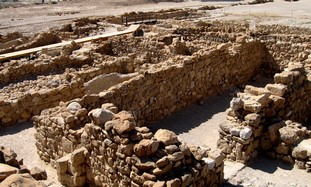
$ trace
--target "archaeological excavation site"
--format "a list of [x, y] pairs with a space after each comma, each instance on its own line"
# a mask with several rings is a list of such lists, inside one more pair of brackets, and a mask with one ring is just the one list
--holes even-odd
[[[238, 175], [226, 176], [231, 166], [225, 163], [244, 165], [240, 172], [253, 163], [265, 165], [257, 159], [263, 157], [273, 163], [280, 163], [305, 175], [304, 179], [296, 177], [297, 181], [307, 180], [302, 184], [297, 182], [288, 186], [308, 186], [311, 166], [311, 28], [273, 24], [257, 24], [251, 20], [207, 19], [206, 14], [217, 11], [218, 6], [202, 6], [190, 9], [180, 8], [148, 12], [130, 12], [112, 16], [98, 16], [75, 18], [44, 31], [32, 32], [23, 32], [16, 27], [14, 32], [0, 33], [0, 186], [8, 187], [19, 181], [21, 186], [116, 187], [187, 187], [230, 186], [287, 186], [275, 181], [258, 183], [261, 179], [261, 173], [255, 178], [258, 182], [235, 180]], [[197, 115], [203, 116], [204, 120], [188, 126], [182, 125], [176, 113], [195, 107], [209, 111], [208, 99], [212, 105], [221, 109], [209, 116], [195, 111], [184, 112], [184, 118], [190, 121], [197, 121]], [[220, 112], [224, 113], [214, 125], [197, 134], [192, 131]], [[181, 133], [200, 140], [195, 143], [182, 138]], [[30, 131], [27, 136], [18, 133]], [[171, 117], [170, 124], [164, 121]], [[173, 131], [180, 128], [184, 131]], [[216, 96], [221, 99], [212, 100]]]

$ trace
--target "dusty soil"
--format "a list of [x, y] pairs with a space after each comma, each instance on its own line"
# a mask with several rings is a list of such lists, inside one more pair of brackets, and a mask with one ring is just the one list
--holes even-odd
[[[241, 2], [237, 1], [225, 1], [203, 2], [198, 1], [179, 3], [161, 3], [157, 4], [151, 3], [137, 4], [142, 2], [127, 3], [125, 0], [117, 1], [107, 1], [91, 0], [93, 1], [71, 2], [61, 2], [55, 5], [50, 4], [38, 5], [28, 5], [14, 8], [14, 7], [0, 9], [0, 34], [15, 31], [19, 31], [32, 34], [46, 30], [52, 27], [56, 27], [78, 17], [93, 16], [116, 15], [132, 11], [147, 11], [174, 8], [195, 8], [205, 5], [209, 5], [222, 6], [222, 9], [207, 11], [205, 19], [245, 20], [252, 21], [258, 24], [280, 24], [294, 26], [311, 27], [311, 14], [310, 10], [311, 4], [311, 0], [302, 0], [295, 2], [285, 2], [282, 0], [276, 0], [272, 3], [253, 5], [230, 6]], [[236, 89], [233, 89], [228, 93], [222, 95], [211, 97], [201, 105], [194, 105], [167, 118], [157, 123], [157, 128], [165, 128], [174, 131], [184, 140], [188, 143], [215, 148], [218, 137], [217, 127], [225, 118], [225, 111], [228, 107], [233, 94]], [[225, 162], [225, 177], [228, 181], [226, 186], [310, 186], [311, 182], [310, 174], [276, 161], [258, 157], [260, 158], [247, 166], [237, 163], [229, 162]], [[41, 161], [36, 153], [35, 141], [33, 135], [35, 130], [30, 122], [0, 129], [0, 144], [12, 148], [29, 168], [37, 166], [47, 170], [49, 178], [47, 183], [51, 186], [60, 186], [56, 179], [56, 171], [48, 165], [46, 165]]]

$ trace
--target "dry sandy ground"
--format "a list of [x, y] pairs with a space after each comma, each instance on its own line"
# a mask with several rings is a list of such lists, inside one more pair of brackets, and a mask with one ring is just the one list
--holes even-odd
[[275, 0], [271, 3], [252, 5], [231, 6], [235, 4], [243, 4], [251, 0], [241, 1], [208, 1], [204, 2], [198, 1], [190, 1], [179, 3], [170, 2], [154, 3], [140, 3], [145, 0], [134, 0], [130, 1], [124, 0], [89, 0], [87, 1], [77, 1], [61, 2], [57, 4], [49, 4], [29, 5], [15, 8], [13, 7], [0, 9], [0, 35], [8, 32], [19, 31], [27, 33], [34, 33], [46, 30], [51, 27], [56, 27], [76, 18], [90, 16], [96, 16], [119, 15], [126, 12], [137, 11], [152, 11], [164, 9], [179, 8], [196, 8], [204, 5], [223, 7], [223, 8], [217, 10], [207, 11], [207, 15], [206, 19], [249, 20], [261, 24], [279, 24], [304, 27], [311, 27], [311, 13], [310, 9], [311, 5], [311, 0], [301, 0], [294, 2], [286, 2], [283, 0]]

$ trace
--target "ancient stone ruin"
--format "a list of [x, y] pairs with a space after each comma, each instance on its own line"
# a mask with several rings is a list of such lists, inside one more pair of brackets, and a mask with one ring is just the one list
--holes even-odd
[[[0, 95], [0, 125], [5, 126], [32, 119], [36, 129], [36, 145], [41, 159], [56, 167], [60, 183], [69, 186], [83, 186], [87, 185], [102, 186], [215, 186], [223, 183], [224, 158], [245, 163], [263, 152], [274, 158], [295, 164], [302, 169], [311, 170], [310, 130], [305, 126], [309, 124], [311, 83], [310, 65], [311, 60], [310, 51], [311, 31], [307, 29], [298, 31], [293, 28], [282, 26], [257, 26], [255, 30], [247, 23], [240, 23], [216, 21], [212, 22], [191, 22], [168, 19], [157, 25], [143, 25], [144, 35], [137, 37], [129, 35], [112, 37], [107, 40], [78, 44], [73, 43], [60, 49], [46, 50], [29, 59], [10, 60], [1, 64], [0, 69], [2, 89]], [[235, 98], [231, 101], [226, 122], [220, 125], [218, 145], [218, 149], [214, 150], [185, 143], [173, 132], [163, 129], [153, 132], [147, 127], [150, 123], [158, 120], [192, 104], [237, 85], [246, 83], [258, 74], [274, 78], [274, 82], [263, 87], [245, 86], [244, 93], [237, 93]], [[96, 27], [101, 20], [91, 20], [90, 25], [76, 35], [70, 25], [64, 33], [78, 37]], [[83, 27], [89, 24], [86, 20]]]
[[12, 149], [5, 147], [1, 146], [0, 149], [0, 176], [1, 186], [13, 186], [17, 185], [24, 186], [29, 186], [44, 187], [46, 186], [43, 182], [38, 180], [43, 180], [47, 179], [47, 173], [39, 168], [35, 167], [31, 169], [29, 169], [23, 164], [23, 160], [17, 160], [17, 155]]

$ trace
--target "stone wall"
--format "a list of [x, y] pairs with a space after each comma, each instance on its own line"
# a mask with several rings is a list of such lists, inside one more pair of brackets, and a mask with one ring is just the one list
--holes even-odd
[[[86, 95], [80, 99], [76, 99], [82, 106], [88, 110], [100, 107], [102, 103], [110, 102], [115, 104], [121, 110], [129, 111], [135, 116], [135, 120], [139, 125], [143, 125], [166, 116], [173, 112], [201, 99], [234, 85], [248, 81], [254, 75], [259, 71], [263, 62], [261, 61], [264, 55], [264, 48], [260, 43], [254, 42], [239, 44], [235, 46], [221, 45], [218, 50], [206, 52], [202, 51], [191, 56], [185, 58], [185, 56], [178, 56], [173, 60], [174, 64], [167, 62], [149, 67], [149, 70], [143, 72], [129, 80], [112, 87], [109, 89], [98, 94]], [[51, 120], [55, 116], [60, 116], [62, 106], [67, 104], [61, 102], [59, 107], [49, 109], [42, 112], [42, 115], [51, 114]], [[64, 120], [71, 120], [76, 119], [80, 121], [84, 119], [78, 119], [67, 113], [69, 116], [63, 116]], [[247, 54], [253, 53], [252, 58]]]
[[264, 43], [268, 51], [266, 58], [265, 68], [264, 69], [263, 74], [272, 76], [277, 72], [284, 70], [287, 66], [289, 62], [300, 62], [306, 60], [311, 50], [310, 44], [311, 40], [311, 34], [310, 29], [287, 27], [289, 26], [271, 25], [256, 25], [256, 23], [246, 23], [221, 21], [207, 22], [200, 21], [202, 22], [197, 22], [195, 26], [182, 27], [175, 30], [174, 33], [185, 36], [186, 40], [194, 41], [202, 39], [210, 41], [222, 42], [223, 43], [234, 42], [242, 37], [252, 38], [261, 42]]
[[149, 123], [162, 118], [170, 114], [202, 99], [210, 95], [218, 93], [234, 85], [247, 82], [253, 76], [259, 72], [265, 55], [265, 49], [263, 45], [257, 42], [250, 42], [231, 46], [230, 44], [220, 44], [217, 49], [209, 51], [202, 50], [195, 53], [191, 56], [177, 56], [170, 61], [159, 65], [150, 66], [148, 70], [143, 72], [137, 77], [111, 88], [107, 91], [100, 94], [104, 101], [113, 102], [119, 109], [130, 111], [134, 114], [139, 124]]
[[[155, 186], [153, 185], [168, 186], [211, 186], [220, 185], [223, 181], [223, 156], [220, 150], [211, 150], [207, 148], [193, 146], [182, 143], [173, 132], [161, 129], [154, 134], [146, 127], [137, 127], [133, 115], [126, 111], [117, 112], [117, 108], [112, 104], [107, 103], [102, 105], [102, 107], [89, 111], [81, 106], [80, 103], [87, 107], [86, 101], [90, 101], [90, 98], [83, 98], [58, 108], [57, 112], [35, 117], [35, 123], [37, 131], [35, 136], [37, 141], [36, 143], [40, 157], [46, 161], [52, 161], [56, 164], [59, 180], [62, 184], [69, 186], [84, 186], [89, 183], [98, 186]], [[60, 114], [60, 116], [55, 116], [55, 114]]]
[[[122, 58], [112, 61], [107, 61], [97, 65], [97, 66], [90, 68], [83, 68], [79, 71], [70, 71], [68, 68], [63, 74], [43, 77], [40, 77], [33, 81], [27, 80], [17, 84], [9, 85], [3, 88], [0, 94], [0, 125], [4, 126], [15, 123], [29, 120], [32, 116], [40, 114], [42, 110], [53, 107], [58, 106], [60, 101], [68, 101], [78, 97], [82, 97], [85, 93], [84, 83], [85, 83], [100, 75], [118, 72], [121, 73], [125, 73], [129, 71], [128, 66], [134, 62], [128, 58]], [[34, 69], [29, 68], [31, 72]], [[78, 62], [73, 60], [72, 60], [72, 62]]]
[[[87, 161], [62, 169], [60, 180], [65, 183], [76, 184], [86, 178], [88, 182], [98, 184], [107, 183], [111, 185], [121, 185], [128, 186], [130, 181], [133, 185], [142, 186], [147, 180], [145, 186], [151, 186], [157, 181], [187, 185], [194, 184], [201, 186], [207, 186], [220, 183], [223, 178], [222, 173], [223, 164], [221, 160], [222, 154], [218, 150], [207, 152], [208, 148], [200, 149], [190, 146], [190, 150], [195, 157], [183, 154], [180, 141], [161, 147], [156, 135], [152, 134], [146, 127], [140, 127], [169, 114], [210, 95], [217, 93], [234, 85], [248, 81], [253, 76], [260, 71], [265, 54], [265, 47], [260, 43], [254, 41], [238, 44], [221, 44], [214, 50], [208, 51], [200, 50], [190, 56], [178, 55], [166, 62], [155, 64], [149, 64], [148, 68], [139, 70], [139, 75], [98, 94], [86, 95], [81, 98], [65, 103], [60, 103], [60, 106], [43, 111], [40, 116], [33, 117], [36, 130], [36, 145], [41, 159], [55, 164], [56, 160], [71, 153], [76, 149], [82, 146], [86, 148], [88, 153], [84, 157]], [[112, 122], [98, 124], [94, 116], [98, 115], [104, 118], [108, 116], [97, 113], [103, 109], [95, 109], [107, 102], [114, 103], [117, 107], [105, 104], [101, 108], [107, 108], [116, 113], [116, 108], [126, 112], [117, 113]], [[151, 155], [157, 155], [156, 160], [144, 159], [150, 154], [142, 150], [149, 150]], [[62, 159], [58, 162], [66, 163], [70, 161], [73, 154]], [[209, 164], [215, 162], [216, 166], [212, 171], [206, 170]], [[157, 165], [158, 160], [165, 156], [165, 165]], [[95, 176], [86, 176], [83, 171], [88, 168], [92, 170], [88, 172]], [[173, 51], [179, 45], [175, 43], [171, 46]], [[200, 161], [203, 155], [208, 156], [204, 162]], [[157, 150], [151, 148], [156, 144]], [[126, 117], [115, 117], [122, 114]], [[134, 159], [138, 156], [138, 164]], [[128, 145], [132, 140], [135, 144]], [[167, 171], [173, 169], [176, 173]], [[82, 172], [76, 173], [75, 169]], [[166, 155], [160, 155], [164, 151]], [[215, 159], [212, 162], [209, 158]], [[134, 154], [128, 150], [132, 150]]]
[[217, 143], [219, 148], [225, 153], [227, 158], [233, 160], [245, 163], [253, 157], [257, 156], [259, 150], [267, 153], [271, 156], [292, 163], [297, 162], [301, 168], [310, 168], [310, 161], [309, 148], [302, 143], [310, 140], [311, 131], [301, 124], [310, 120], [311, 108], [310, 96], [311, 94], [311, 84], [309, 59], [303, 63], [289, 63], [288, 67], [285, 71], [275, 74], [274, 78], [275, 84], [268, 84], [263, 88], [248, 86], [245, 87], [244, 93], [238, 93], [236, 98], [231, 101], [230, 106], [228, 110], [227, 121], [221, 124], [219, 130], [220, 134], [220, 138]]

